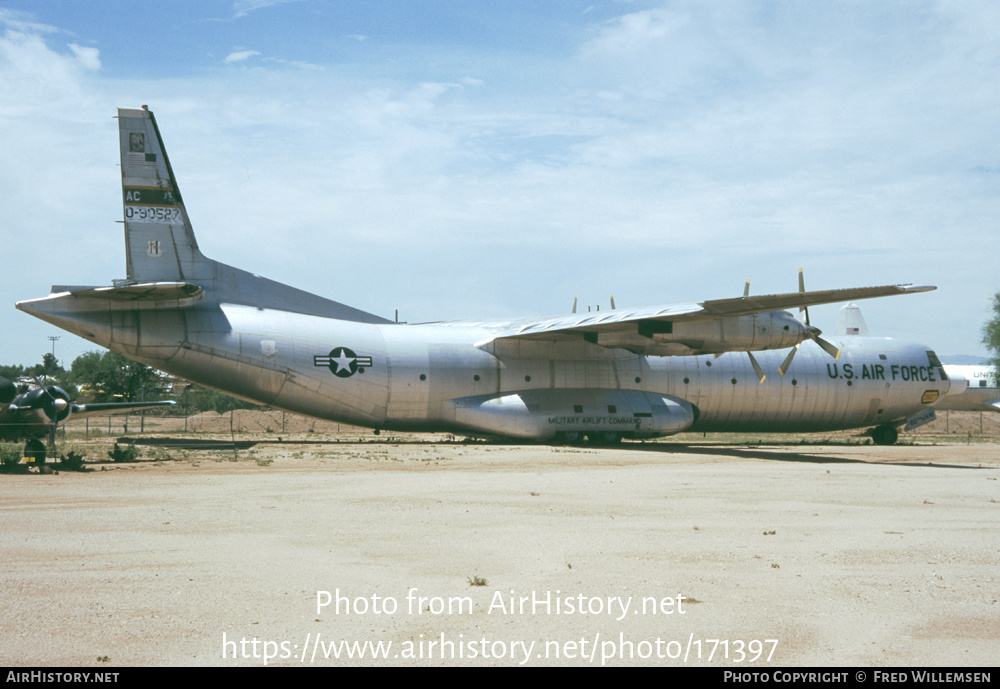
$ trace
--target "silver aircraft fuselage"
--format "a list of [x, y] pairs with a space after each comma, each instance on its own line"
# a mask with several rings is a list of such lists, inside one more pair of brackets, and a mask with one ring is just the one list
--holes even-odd
[[808, 292], [717, 300], [700, 303], [510, 322], [399, 324], [205, 258], [200, 252], [152, 112], [120, 108], [119, 114], [128, 277], [108, 287], [54, 287], [50, 296], [18, 303], [18, 308], [109, 349], [193, 382], [284, 410], [379, 429], [449, 432], [540, 439], [651, 437], [686, 431], [817, 431], [876, 426], [893, 442], [896, 427], [932, 413], [933, 403], [949, 391], [949, 379], [934, 353], [919, 345], [849, 334], [828, 340], [781, 308], [930, 290], [903, 286]]
[[[842, 350], [836, 361], [812, 343], [806, 341], [786, 376], [776, 373], [785, 352], [761, 352], [756, 357], [769, 376], [760, 384], [745, 353], [733, 352], [720, 356], [646, 356], [584, 343], [511, 342], [490, 353], [475, 345], [491, 336], [491, 329], [481, 325], [439, 324], [412, 325], [360, 323], [233, 304], [200, 305], [164, 312], [158, 309], [112, 312], [40, 311], [45, 302], [60, 301], [71, 307], [81, 302], [58, 294], [37, 302], [23, 302], [20, 307], [94, 342], [159, 369], [206, 386], [289, 411], [379, 429], [476, 433], [546, 439], [558, 433], [637, 432], [635, 401], [628, 401], [628, 394], [639, 393], [678, 399], [698, 410], [686, 425], [681, 418], [678, 428], [638, 435], [662, 435], [680, 430], [808, 432], [879, 425], [917, 415], [949, 390], [949, 378], [930, 360], [925, 347], [884, 338], [845, 337], [833, 340]], [[541, 394], [538, 424], [525, 424], [510, 415], [463, 411], [461, 400]]]

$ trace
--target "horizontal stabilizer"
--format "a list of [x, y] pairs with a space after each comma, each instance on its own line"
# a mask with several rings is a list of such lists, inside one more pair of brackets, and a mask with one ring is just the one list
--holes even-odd
[[53, 286], [52, 294], [68, 292], [74, 297], [128, 302], [137, 301], [155, 302], [160, 301], [190, 300], [194, 301], [201, 297], [203, 290], [200, 286], [185, 282], [153, 282], [130, 284], [122, 286], [96, 287], [75, 287]]

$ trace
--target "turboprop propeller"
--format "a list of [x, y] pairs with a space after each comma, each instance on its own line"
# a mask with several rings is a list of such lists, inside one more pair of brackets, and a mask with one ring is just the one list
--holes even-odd
[[[840, 351], [837, 346], [821, 337], [822, 331], [810, 324], [807, 306], [801, 306], [800, 311], [800, 318], [803, 318], [806, 327], [805, 332], [806, 337], [814, 342], [836, 360], [840, 358]], [[788, 371], [801, 343], [797, 343], [791, 349], [788, 355], [779, 367], [779, 372], [783, 377]], [[757, 361], [752, 352], [746, 351], [759, 383], [763, 383], [766, 378], [764, 371]], [[803, 270], [799, 269], [799, 292], [804, 294], [805, 290]], [[750, 292], [750, 280], [746, 279], [743, 296], [748, 299]]]
[[[838, 361], [840, 354], [839, 348], [830, 342], [820, 337], [822, 331], [810, 324], [809, 320], [808, 307], [802, 306], [800, 309], [800, 316], [804, 315], [804, 320], [806, 327], [806, 336], [812, 340], [832, 357]], [[788, 370], [800, 345], [796, 344], [791, 350], [779, 368], [779, 372], [783, 377]], [[799, 293], [805, 293], [804, 276], [803, 271], [800, 267], [798, 276], [799, 280]]]

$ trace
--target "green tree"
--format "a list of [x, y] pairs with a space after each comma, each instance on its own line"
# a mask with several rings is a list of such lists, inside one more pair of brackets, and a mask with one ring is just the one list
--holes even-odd
[[25, 375], [25, 370], [23, 365], [4, 365], [0, 367], [0, 376], [12, 381], [24, 375]]
[[[46, 384], [53, 383], [64, 388], [72, 395], [73, 391], [69, 378], [69, 372], [64, 369], [52, 353], [44, 353], [42, 363], [31, 366], [11, 365], [0, 366], [0, 376], [12, 381], [22, 377], [45, 379]], [[18, 392], [27, 392], [26, 386]]]
[[994, 377], [1000, 372], [1000, 291], [993, 296], [992, 311], [992, 316], [983, 327], [982, 334], [983, 337], [982, 342], [991, 353], [990, 363], [993, 368]]
[[43, 354], [42, 364], [34, 367], [35, 375], [54, 376], [64, 372], [64, 370], [54, 355], [50, 353]]
[[113, 352], [108, 351], [103, 353], [94, 351], [81, 355], [74, 360], [71, 369], [70, 381], [79, 388], [80, 393], [88, 396], [92, 395], [95, 401], [136, 401], [157, 399], [160, 379], [155, 370], [150, 367]]
[[[26, 370], [26, 374], [37, 378], [44, 379], [48, 382], [54, 382], [61, 387], [66, 388], [72, 387], [69, 372], [64, 369], [56, 358], [52, 353], [45, 353], [42, 359], [42, 363], [34, 366]], [[66, 392], [72, 392], [70, 389]]]

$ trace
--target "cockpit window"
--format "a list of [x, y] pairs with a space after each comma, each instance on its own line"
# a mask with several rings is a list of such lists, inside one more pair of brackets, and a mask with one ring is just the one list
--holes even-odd
[[928, 361], [930, 366], [939, 369], [941, 376], [943, 380], [948, 380], [947, 375], [940, 360], [934, 351], [929, 350], [925, 353], [927, 353]]

